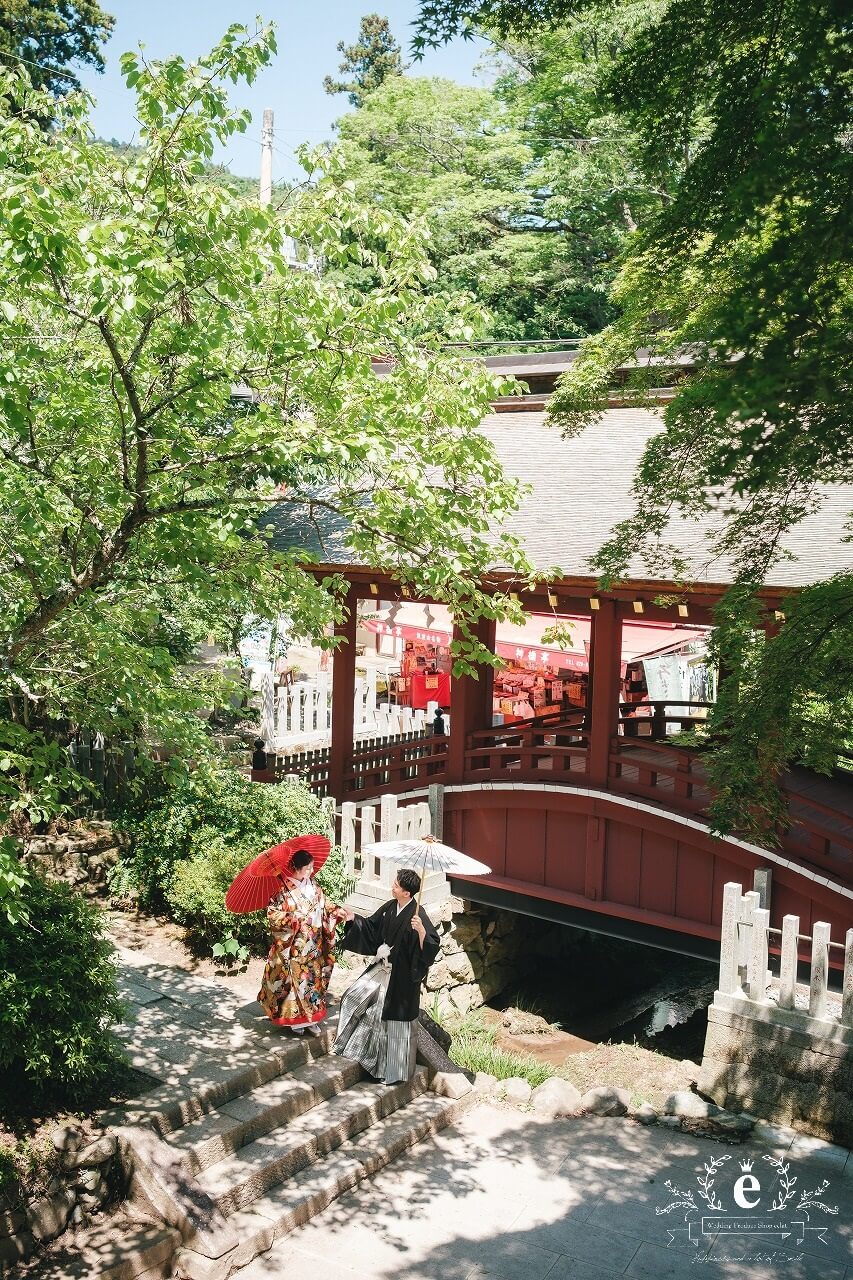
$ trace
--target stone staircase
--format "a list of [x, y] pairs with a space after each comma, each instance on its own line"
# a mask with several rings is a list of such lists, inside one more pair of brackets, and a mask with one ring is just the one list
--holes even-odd
[[465, 1103], [429, 1091], [429, 1072], [420, 1066], [411, 1082], [388, 1087], [366, 1078], [358, 1064], [329, 1054], [332, 1027], [321, 1035], [280, 1039], [275, 1049], [243, 1069], [191, 1092], [159, 1090], [140, 1099], [141, 1106], [114, 1117], [120, 1139], [134, 1166], [127, 1209], [139, 1222], [132, 1248], [115, 1257], [106, 1249], [95, 1250], [99, 1265], [80, 1272], [110, 1280], [174, 1275], [189, 1280], [223, 1280], [273, 1244], [277, 1238], [314, 1216], [341, 1194], [453, 1119]]

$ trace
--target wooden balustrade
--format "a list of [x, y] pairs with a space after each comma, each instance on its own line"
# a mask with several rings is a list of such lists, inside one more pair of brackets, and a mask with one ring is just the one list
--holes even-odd
[[632, 739], [614, 737], [611, 742], [610, 763], [608, 786], [614, 791], [655, 800], [679, 811], [693, 814], [704, 812], [711, 797], [700, 756], [688, 750], [663, 743], [645, 741], [641, 744]]
[[517, 781], [541, 779], [544, 774], [554, 781], [571, 779], [575, 785], [586, 777], [588, 737], [582, 711], [574, 715], [554, 714], [478, 731], [469, 735], [465, 756], [465, 778], [472, 781], [508, 773]]

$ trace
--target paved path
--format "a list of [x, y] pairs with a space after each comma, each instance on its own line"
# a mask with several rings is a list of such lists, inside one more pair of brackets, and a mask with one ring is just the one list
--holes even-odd
[[[827, 1245], [813, 1239], [801, 1249], [782, 1250], [765, 1240], [737, 1237], [725, 1242], [713, 1234], [701, 1252], [682, 1239], [670, 1247], [668, 1227], [684, 1227], [682, 1212], [657, 1217], [655, 1210], [674, 1200], [665, 1181], [698, 1195], [696, 1177], [705, 1162], [727, 1155], [729, 1168], [749, 1154], [764, 1188], [770, 1189], [777, 1170], [761, 1157], [783, 1158], [787, 1138], [776, 1148], [756, 1142], [736, 1148], [615, 1119], [547, 1121], [484, 1103], [427, 1143], [421, 1143], [370, 1182], [338, 1199], [312, 1222], [296, 1230], [237, 1274], [240, 1280], [257, 1280], [286, 1275], [288, 1280], [478, 1280], [613, 1280], [620, 1275], [645, 1280], [715, 1280], [719, 1277], [759, 1280], [853, 1280], [853, 1165], [846, 1171], [847, 1151], [797, 1139], [799, 1154], [790, 1151], [790, 1169], [808, 1189], [829, 1178], [825, 1202], [840, 1211], [828, 1221]], [[776, 1255], [773, 1261], [746, 1259], [746, 1254]], [[723, 1195], [722, 1173], [716, 1180]]]
[[[719, 1280], [853, 1280], [853, 1157], [845, 1149], [767, 1127], [765, 1137], [736, 1148], [618, 1119], [549, 1121], [485, 1102], [468, 1112], [457, 1124], [412, 1149], [369, 1182], [339, 1198], [310, 1223], [287, 1236], [237, 1274], [241, 1280], [286, 1276], [288, 1280], [491, 1280], [612, 1280], [619, 1275], [642, 1280]], [[119, 952], [121, 985], [132, 1006], [122, 1030], [135, 1064], [171, 1088], [193, 1088], [249, 1061], [280, 1035], [255, 1006], [218, 983], [151, 962], [139, 952]], [[680, 1235], [671, 1243], [668, 1229], [684, 1229], [684, 1211], [657, 1214], [674, 1200], [665, 1183], [691, 1193], [708, 1220], [737, 1214], [731, 1195], [740, 1162], [748, 1157], [761, 1184], [760, 1210], [767, 1210], [780, 1189], [780, 1172], [771, 1160], [786, 1162], [797, 1189], [785, 1216], [827, 1229], [824, 1244], [816, 1232], [808, 1233], [802, 1246], [746, 1236], [722, 1237], [712, 1223], [701, 1251]], [[729, 1214], [712, 1214], [700, 1197], [697, 1179], [707, 1162], [728, 1157], [715, 1171], [715, 1187]], [[812, 1212], [810, 1223], [794, 1212], [800, 1192], [818, 1187], [828, 1179], [822, 1201], [838, 1214]]]

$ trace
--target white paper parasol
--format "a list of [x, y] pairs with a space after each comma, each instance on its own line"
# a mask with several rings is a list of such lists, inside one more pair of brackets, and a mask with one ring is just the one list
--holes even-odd
[[396, 866], [414, 869], [423, 876], [430, 871], [470, 876], [489, 875], [492, 869], [487, 865], [441, 842], [434, 836], [376, 842], [366, 845], [363, 850], [364, 854], [393, 862]]

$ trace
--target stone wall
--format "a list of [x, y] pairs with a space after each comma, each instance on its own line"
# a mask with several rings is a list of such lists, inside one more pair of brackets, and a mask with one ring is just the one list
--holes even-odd
[[25, 1260], [41, 1244], [52, 1240], [70, 1226], [85, 1226], [92, 1216], [124, 1192], [124, 1176], [116, 1136], [102, 1133], [86, 1140], [82, 1130], [74, 1126], [63, 1126], [52, 1133], [52, 1143], [56, 1154], [54, 1167], [46, 1186], [30, 1196], [21, 1191], [16, 1195], [8, 1187], [4, 1188], [4, 1205], [0, 1203], [0, 1274], [5, 1265]]
[[92, 820], [72, 825], [66, 834], [34, 837], [27, 842], [23, 862], [52, 879], [61, 879], [77, 886], [84, 892], [88, 889], [96, 890], [105, 884], [109, 870], [118, 861], [125, 840], [114, 830], [109, 822]]
[[803, 1011], [766, 1007], [763, 1011], [751, 1002], [718, 992], [708, 1012], [708, 1027], [698, 1089], [729, 1110], [750, 1112], [772, 1121], [841, 1145], [853, 1147], [853, 1031], [828, 1020], [812, 1018]]
[[452, 897], [437, 907], [428, 910], [441, 936], [441, 950], [427, 977], [424, 1003], [428, 1008], [431, 999], [436, 998], [440, 1012], [464, 1013], [483, 1004], [504, 990], [517, 975], [517, 960], [527, 948], [527, 920], [517, 915]]

